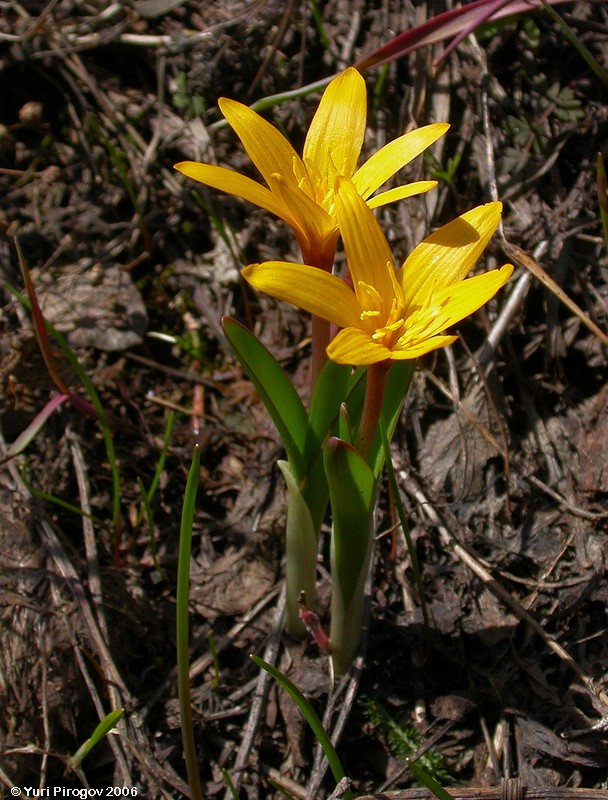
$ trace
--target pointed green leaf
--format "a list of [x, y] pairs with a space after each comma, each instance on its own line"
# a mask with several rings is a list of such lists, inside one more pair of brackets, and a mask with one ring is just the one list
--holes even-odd
[[342, 404], [340, 410], [338, 431], [339, 433], [339, 439], [348, 443], [353, 444], [353, 426], [352, 426], [348, 408], [346, 404]]
[[274, 357], [249, 330], [232, 318], [226, 316], [223, 320], [224, 333], [231, 347], [244, 370], [254, 385], [276, 427], [288, 457], [289, 463], [299, 483], [307, 473], [304, 455], [308, 425], [307, 414], [297, 393], [283, 370]]
[[309, 414], [309, 433], [306, 444], [306, 455], [309, 465], [320, 453], [320, 449], [335, 423], [338, 417], [341, 404], [347, 398], [351, 385], [351, 367], [347, 365], [340, 365], [328, 359], [325, 364], [317, 380], [311, 402]]
[[79, 768], [82, 762], [94, 746], [100, 742], [116, 725], [124, 714], [124, 709], [120, 708], [112, 711], [105, 716], [96, 727], [93, 733], [69, 760], [70, 767], [75, 770]]
[[348, 670], [356, 654], [361, 633], [366, 581], [372, 553], [373, 530], [372, 525], [377, 481], [367, 463], [351, 445], [335, 438], [331, 438], [324, 449], [324, 459], [328, 482], [333, 521], [331, 549], [332, 590], [330, 644], [333, 671], [335, 676], [340, 676]]
[[300, 485], [302, 495], [308, 506], [312, 520], [314, 529], [317, 531], [317, 536], [326, 513], [328, 498], [328, 490], [321, 448], [319, 448], [317, 460], [311, 466], [307, 464], [307, 475]]
[[307, 605], [311, 608], [314, 604], [316, 576], [317, 550], [317, 533], [309, 509], [287, 461], [277, 461], [285, 480], [288, 494], [286, 532], [286, 627], [289, 633], [299, 638], [305, 636], [305, 628], [299, 617], [298, 599], [301, 591], [305, 593]]
[[324, 460], [329, 489], [333, 521], [334, 552], [336, 572], [345, 606], [349, 605], [366, 561], [371, 530], [371, 518], [376, 494], [376, 480], [367, 463], [351, 445], [333, 436], [324, 447]]
[[415, 779], [424, 786], [439, 800], [454, 800], [454, 797], [445, 789], [429, 774], [413, 760], [406, 758], [406, 761], [411, 772]]
[[[331, 740], [314, 709], [299, 689], [280, 671], [256, 655], [250, 655], [256, 665], [263, 669], [275, 679], [286, 691], [298, 708], [310, 726], [325, 755], [334, 777], [337, 783], [346, 776], [336, 751]], [[344, 800], [351, 800], [352, 796], [351, 791], [346, 791], [343, 796]]]

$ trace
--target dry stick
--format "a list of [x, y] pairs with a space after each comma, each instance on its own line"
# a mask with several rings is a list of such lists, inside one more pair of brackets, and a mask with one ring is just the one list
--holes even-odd
[[590, 512], [573, 504], [539, 479], [535, 475], [530, 475], [528, 479], [533, 484], [555, 500], [564, 510], [577, 517], [588, 520], [595, 521], [608, 518], [608, 511], [600, 512]]
[[[265, 670], [261, 670], [258, 678], [256, 690], [243, 736], [232, 771], [232, 780], [234, 791], [238, 794], [241, 786], [244, 768], [245, 768], [257, 729], [260, 723], [270, 683], [271, 677]], [[285, 585], [283, 585], [277, 604], [275, 620], [262, 658], [268, 663], [275, 665], [280, 645], [284, 621], [286, 601]], [[232, 791], [229, 787], [225, 794], [225, 800], [234, 800]]]
[[530, 273], [524, 272], [517, 280], [494, 324], [478, 356], [478, 362], [481, 368], [490, 366], [496, 349], [500, 341], [506, 332], [513, 317], [517, 314], [528, 292], [532, 279]]
[[41, 677], [42, 711], [44, 742], [44, 753], [41, 760], [39, 783], [41, 789], [47, 785], [47, 770], [49, 754], [51, 749], [51, 732], [49, 722], [47, 689], [48, 683], [48, 661], [47, 654], [48, 640], [44, 637], [40, 636], [40, 630], [37, 625], [37, 630], [40, 640], [39, 648], [42, 655], [41, 664], [42, 675]]
[[161, 138], [162, 123], [166, 106], [164, 101], [165, 91], [166, 57], [162, 52], [157, 53], [156, 70], [157, 92], [156, 105], [157, 103], [157, 114], [154, 126], [154, 131], [151, 139], [146, 148], [143, 158], [143, 166], [144, 174], [148, 172], [150, 165], [156, 156]]
[[262, 763], [260, 766], [261, 771], [270, 778], [275, 785], [284, 791], [285, 795], [293, 800], [306, 800], [308, 794], [307, 789], [281, 773], [278, 769], [270, 767]]
[[17, 787], [11, 780], [7, 774], [3, 771], [0, 766], [0, 782], [8, 788], [13, 789]]
[[530, 272], [569, 309], [572, 313], [578, 317], [583, 325], [600, 340], [604, 346], [608, 346], [608, 335], [603, 331], [585, 313], [540, 266], [531, 256], [516, 245], [509, 242], [505, 239], [503, 243], [503, 247], [508, 257]]
[[592, 696], [597, 698], [608, 711], [608, 695], [603, 689], [596, 687], [593, 678], [581, 668], [578, 664], [560, 644], [547, 633], [544, 629], [522, 606], [463, 545], [459, 543], [454, 534], [450, 532], [444, 524], [440, 516], [422, 490], [410, 475], [404, 475], [403, 480], [404, 486], [410, 495], [415, 498], [425, 515], [437, 528], [445, 545], [451, 548], [456, 555], [483, 581], [494, 595], [508, 606], [520, 619], [528, 624], [543, 640], [547, 647], [551, 650], [572, 669]]
[[80, 445], [75, 436], [68, 432], [67, 437], [69, 441], [79, 494], [80, 506], [83, 512], [82, 520], [83, 536], [87, 560], [88, 574], [88, 585], [99, 628], [105, 640], [109, 641], [107, 620], [105, 614], [96, 538], [91, 517], [90, 493], [84, 458]]
[[[332, 743], [335, 747], [338, 743], [353, 705], [365, 663], [364, 654], [358, 654], [352, 669], [344, 676], [335, 690], [330, 693], [322, 721], [324, 729], [328, 731], [335, 708], [341, 697], [345, 691], [345, 699], [340, 705], [340, 713], [331, 734]], [[321, 747], [317, 742], [312, 772], [308, 783], [307, 800], [314, 800], [327, 772], [328, 763]], [[369, 596], [366, 589], [366, 604]]]
[[[450, 796], [456, 800], [606, 800], [606, 790], [569, 788], [532, 788], [522, 787], [518, 779], [503, 779], [500, 787], [486, 788], [473, 788], [449, 787]], [[379, 794], [359, 796], [356, 800], [434, 800], [434, 795], [427, 789], [416, 788]]]

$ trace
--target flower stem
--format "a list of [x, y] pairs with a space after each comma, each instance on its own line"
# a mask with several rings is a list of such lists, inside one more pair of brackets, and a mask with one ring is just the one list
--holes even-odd
[[377, 427], [381, 412], [385, 386], [391, 363], [390, 359], [369, 366], [367, 370], [364, 404], [355, 447], [366, 461]]
[[326, 350], [330, 342], [330, 323], [320, 317], [312, 316], [312, 346], [311, 369], [311, 393], [314, 393], [314, 389], [318, 378], [322, 370], [326, 360]]

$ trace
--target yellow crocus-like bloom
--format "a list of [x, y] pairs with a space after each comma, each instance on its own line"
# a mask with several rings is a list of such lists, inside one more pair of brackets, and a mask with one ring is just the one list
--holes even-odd
[[431, 234], [416, 247], [396, 272], [388, 244], [376, 220], [352, 181], [337, 177], [335, 185], [335, 211], [344, 244], [346, 258], [352, 281], [352, 287], [335, 275], [301, 264], [274, 262], [248, 265], [242, 273], [252, 286], [273, 296], [291, 303], [342, 328], [327, 348], [328, 357], [340, 364], [369, 365], [390, 360], [413, 359], [453, 342], [457, 337], [443, 332], [485, 304], [510, 277], [513, 267], [509, 265], [466, 279], [468, 273], [483, 251], [499, 223], [502, 204], [494, 202], [474, 208]]
[[301, 158], [281, 133], [250, 108], [236, 101], [224, 98], [219, 101], [221, 111], [240, 139], [251, 160], [264, 178], [265, 185], [235, 171], [218, 166], [188, 161], [174, 165], [177, 170], [196, 181], [244, 199], [274, 214], [285, 221], [294, 231], [305, 263], [330, 270], [339, 233], [335, 209], [333, 188], [336, 175], [351, 178], [357, 191], [371, 208], [427, 191], [436, 185], [436, 181], [419, 181], [373, 195], [387, 180], [445, 133], [450, 125], [446, 123], [435, 123], [412, 131], [386, 144], [357, 169], [365, 132], [367, 106], [365, 82], [357, 70], [349, 68], [330, 82], [323, 95], [306, 136]]

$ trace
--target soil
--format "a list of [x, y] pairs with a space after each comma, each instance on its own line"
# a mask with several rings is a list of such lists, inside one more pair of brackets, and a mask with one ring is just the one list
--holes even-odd
[[[504, 202], [504, 230], [489, 247], [480, 270], [512, 261], [517, 268], [506, 290], [459, 328], [453, 347], [420, 360], [393, 443], [393, 460], [417, 555], [431, 624], [425, 626], [411, 564], [387, 483], [381, 483], [368, 631], [355, 670], [333, 688], [326, 659], [313, 642], [289, 642], [280, 629], [285, 489], [276, 463], [283, 453], [274, 427], [223, 338], [221, 316], [230, 314], [254, 329], [306, 394], [310, 322], [299, 311], [255, 294], [238, 279], [241, 263], [299, 257], [284, 224], [235, 198], [192, 184], [172, 169], [176, 161], [201, 159], [255, 175], [236, 135], [220, 123], [219, 96], [249, 103], [327, 78], [447, 6], [443, 1], [329, 0], [325, 2], [134, 0], [128, 3], [8, 0], [0, 13], [0, 255], [4, 300], [0, 313], [0, 430], [7, 448], [58, 390], [37, 343], [15, 245], [20, 243], [43, 313], [61, 334], [100, 399], [116, 453], [117, 484], [101, 426], [82, 407], [65, 401], [47, 420], [22, 454], [4, 461], [0, 474], [0, 783], [8, 795], [77, 796], [76, 790], [124, 786], [121, 797], [170, 798], [189, 796], [177, 698], [175, 607], [181, 508], [194, 445], [200, 446], [201, 470], [191, 555], [190, 632], [192, 710], [203, 797], [271, 798], [328, 798], [336, 787], [313, 737], [289, 698], [251, 663], [251, 652], [273, 661], [305, 693], [333, 735], [354, 796], [431, 797], [415, 782], [405, 759], [412, 756], [456, 797], [608, 798], [608, 698], [603, 688], [608, 661], [606, 556], [608, 531], [607, 244], [600, 211], [608, 205], [597, 162], [608, 154], [608, 10], [602, 2], [564, 3], [555, 7], [601, 69], [595, 73], [550, 14], [540, 9], [492, 23], [460, 42], [436, 65], [447, 43], [422, 47], [386, 66], [365, 70], [370, 105], [364, 156], [410, 127], [447, 119], [452, 127], [432, 158], [418, 159], [405, 177], [439, 178], [436, 192], [382, 209], [380, 219], [399, 261], [434, 227], [495, 196]], [[278, 102], [263, 113], [300, 149], [319, 92]], [[74, 769], [68, 761], [112, 708], [126, 709], [120, 724]], [[88, 397], [81, 379], [51, 336], [53, 358], [62, 381], [81, 399]], [[327, 535], [320, 556], [318, 614], [328, 622]]]

